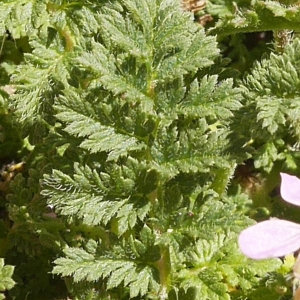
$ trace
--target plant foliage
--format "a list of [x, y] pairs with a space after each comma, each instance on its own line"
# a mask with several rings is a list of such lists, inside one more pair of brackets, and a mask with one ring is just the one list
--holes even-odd
[[[3, 292], [3, 291], [11, 289], [15, 284], [15, 282], [11, 279], [14, 269], [14, 267], [10, 265], [4, 265], [4, 261], [2, 258], [0, 262], [1, 272], [0, 287], [0, 291]], [[1, 292], [0, 296], [0, 299], [5, 299], [5, 297]]]
[[[7, 299], [221, 299], [281, 299], [292, 296], [290, 284], [284, 277], [291, 270], [281, 260], [251, 261], [241, 254], [237, 245], [237, 237], [241, 230], [259, 219], [259, 211], [266, 211], [266, 215], [280, 216], [284, 210], [278, 200], [271, 192], [278, 182], [278, 174], [281, 169], [296, 173], [299, 159], [299, 110], [298, 106], [299, 74], [299, 40], [290, 36], [288, 30], [298, 30], [299, 2], [273, 1], [207, 1], [201, 8], [210, 21], [206, 24], [196, 22], [193, 13], [185, 10], [180, 0], [58, 1], [13, 0], [0, 2], [1, 21], [0, 160], [3, 166], [0, 172], [0, 213], [1, 255], [9, 265], [3, 266], [3, 285]], [[244, 41], [247, 32], [272, 31], [277, 39], [273, 48], [257, 45], [250, 49]], [[253, 160], [254, 174], [238, 176], [237, 171], [249, 159]], [[290, 208], [292, 218], [297, 219], [296, 212]]]

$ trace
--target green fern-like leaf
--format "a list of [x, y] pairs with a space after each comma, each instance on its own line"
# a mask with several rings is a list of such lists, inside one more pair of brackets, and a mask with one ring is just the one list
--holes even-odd
[[[73, 178], [57, 170], [53, 172], [53, 176], [46, 178], [45, 182], [49, 187], [48, 191], [43, 194], [51, 198], [51, 204], [56, 206], [63, 215], [73, 215], [83, 219], [84, 223], [91, 225], [106, 224], [115, 217], [119, 220], [119, 233], [122, 233], [136, 224], [138, 218], [143, 220], [148, 211], [150, 206], [142, 195], [130, 198], [127, 193], [134, 191], [135, 187], [133, 178], [126, 178], [122, 173], [122, 169], [114, 169], [111, 174], [103, 173], [98, 173], [87, 166], [83, 168], [75, 164], [75, 174]], [[62, 201], [66, 196], [65, 192], [67, 189], [70, 193], [67, 201]]]
[[[197, 295], [196, 297], [203, 299], [231, 299], [229, 292], [238, 282], [244, 291], [251, 289], [253, 277], [250, 274], [256, 273], [258, 276], [263, 275], [266, 269], [273, 268], [275, 271], [280, 265], [280, 261], [268, 262], [266, 266], [260, 263], [254, 262], [247, 262], [247, 259], [241, 255], [232, 239], [234, 235], [221, 233], [208, 240], [199, 240], [193, 248], [188, 249], [187, 255], [189, 260], [193, 267], [189, 269], [179, 271], [178, 276], [184, 278], [181, 285], [186, 294], [190, 288]], [[223, 282], [224, 278], [226, 275], [226, 283]]]
[[299, 97], [298, 93], [299, 79], [299, 55], [298, 51], [300, 46], [298, 38], [289, 45], [287, 45], [283, 54], [271, 54], [270, 59], [264, 59], [261, 63], [257, 63], [251, 73], [246, 77], [242, 91], [245, 105], [236, 116], [233, 126], [237, 126], [242, 130], [239, 130], [240, 137], [244, 134], [244, 147], [251, 139], [251, 145], [257, 149], [257, 159], [256, 166], [265, 168], [269, 172], [271, 171], [274, 161], [286, 159], [283, 152], [299, 143], [299, 119], [297, 115], [299, 108]]
[[56, 260], [56, 266], [53, 271], [54, 273], [63, 275], [64, 276], [73, 276], [75, 282], [84, 280], [91, 281], [96, 281], [102, 278], [109, 278], [106, 286], [110, 289], [118, 286], [123, 282], [124, 286], [128, 286], [130, 290], [130, 297], [133, 298], [139, 296], [143, 296], [147, 293], [149, 288], [157, 291], [159, 288], [158, 282], [154, 280], [155, 275], [150, 267], [137, 265], [133, 262], [120, 259], [118, 260], [108, 259], [102, 258], [98, 259], [93, 256], [82, 249], [69, 248], [65, 250], [66, 258], [60, 258]]
[[[20, 64], [14, 72], [13, 82], [16, 87], [16, 94], [14, 97], [14, 102], [12, 106], [18, 115], [20, 121], [23, 125], [23, 136], [29, 135], [31, 143], [36, 143], [46, 134], [49, 123], [51, 124], [52, 106], [56, 97], [62, 88], [69, 85], [67, 79], [71, 70], [69, 66], [74, 48], [82, 43], [84, 39], [82, 34], [87, 35], [96, 34], [98, 26], [94, 15], [92, 12], [95, 7], [82, 4], [71, 5], [67, 7], [59, 4], [46, 1], [12, 1], [8, 2], [1, 2], [0, 9], [3, 17], [0, 23], [0, 32], [4, 32], [8, 30], [13, 39], [19, 39], [25, 37], [30, 41], [25, 54], [25, 60], [26, 64]], [[82, 17], [86, 18], [86, 22], [82, 22]]]

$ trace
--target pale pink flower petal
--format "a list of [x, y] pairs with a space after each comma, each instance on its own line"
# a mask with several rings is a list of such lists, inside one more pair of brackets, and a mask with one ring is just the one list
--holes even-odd
[[285, 173], [280, 173], [281, 177], [281, 185], [280, 192], [283, 199], [288, 202], [292, 204], [300, 206], [300, 179], [299, 179], [295, 176], [290, 175]]
[[286, 220], [271, 219], [271, 220], [260, 222], [242, 231], [238, 241], [241, 252], [248, 257], [254, 259], [263, 259], [279, 257], [294, 252], [300, 248], [300, 225]]

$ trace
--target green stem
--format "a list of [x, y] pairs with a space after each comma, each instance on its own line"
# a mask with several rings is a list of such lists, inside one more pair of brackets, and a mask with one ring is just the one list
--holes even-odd
[[162, 300], [168, 299], [168, 294], [170, 283], [170, 279], [171, 267], [170, 258], [169, 247], [163, 246], [161, 248], [161, 255], [160, 259], [156, 262], [156, 266], [159, 272], [159, 275], [161, 288], [159, 296], [159, 299]]
[[226, 20], [226, 18], [218, 23], [216, 27], [211, 29], [209, 32], [209, 34], [221, 36], [231, 35], [241, 33], [259, 32], [268, 31], [281, 31], [285, 30], [296, 31], [300, 31], [299, 15], [298, 11], [296, 7], [288, 7], [285, 9], [281, 7], [282, 11], [276, 15], [272, 8], [267, 5], [265, 1], [257, 1], [251, 9], [246, 11], [239, 11], [235, 13], [231, 20], [229, 16]]
[[295, 31], [300, 31], [299, 22], [295, 25], [295, 21], [291, 21], [279, 22], [278, 26], [274, 25], [277, 21], [275, 17], [273, 20], [274, 24], [263, 24], [266, 22], [261, 22], [258, 27], [258, 25], [250, 25], [243, 27], [239, 27], [235, 24], [228, 24], [226, 27], [222, 28], [218, 27], [213, 29], [209, 31], [209, 34], [213, 35], [217, 35], [218, 37], [237, 34], [240, 33], [265, 32], [263, 31], [280, 31], [284, 30]]

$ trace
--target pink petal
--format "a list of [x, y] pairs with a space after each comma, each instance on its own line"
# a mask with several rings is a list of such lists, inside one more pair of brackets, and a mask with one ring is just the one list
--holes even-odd
[[300, 179], [299, 179], [295, 176], [290, 175], [285, 173], [280, 173], [281, 177], [281, 185], [280, 192], [283, 199], [288, 202], [292, 204], [300, 206]]
[[264, 259], [278, 257], [294, 252], [300, 248], [300, 225], [289, 221], [274, 219], [261, 222], [242, 231], [238, 241], [241, 252], [250, 258], [259, 260], [260, 259]]

